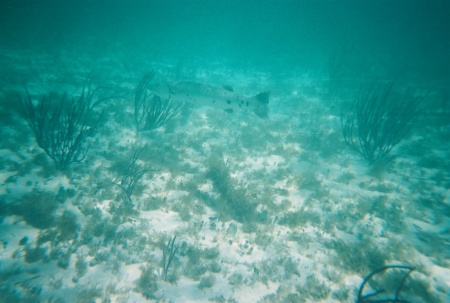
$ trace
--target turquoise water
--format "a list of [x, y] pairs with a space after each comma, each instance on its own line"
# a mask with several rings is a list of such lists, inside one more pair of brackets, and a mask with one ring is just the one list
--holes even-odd
[[[374, 299], [393, 297], [400, 288], [400, 298], [412, 302], [450, 302], [450, 179], [449, 175], [450, 103], [450, 2], [444, 1], [166, 1], [3, 1], [0, 5], [0, 116], [0, 302], [357, 302], [359, 296], [386, 289]], [[415, 269], [390, 268], [376, 274], [363, 289], [364, 278], [387, 265], [405, 265]], [[158, 93], [159, 86], [168, 87], [172, 98]], [[150, 113], [164, 113], [159, 125]]]

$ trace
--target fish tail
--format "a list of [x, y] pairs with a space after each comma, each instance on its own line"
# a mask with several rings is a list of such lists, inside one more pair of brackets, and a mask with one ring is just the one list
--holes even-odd
[[268, 117], [268, 106], [270, 94], [270, 92], [264, 92], [257, 95], [251, 98], [255, 100], [256, 105], [253, 111], [259, 117], [263, 119], [267, 119]]

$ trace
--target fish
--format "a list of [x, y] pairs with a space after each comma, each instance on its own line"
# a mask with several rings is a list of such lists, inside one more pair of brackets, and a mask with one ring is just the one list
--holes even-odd
[[235, 93], [231, 87], [227, 86], [220, 87], [196, 82], [184, 81], [170, 83], [165, 82], [152, 85], [149, 89], [155, 95], [164, 100], [172, 100], [178, 102], [184, 102], [192, 104], [194, 107], [199, 106], [210, 106], [222, 109], [228, 113], [233, 113], [239, 111], [251, 111], [259, 117], [263, 119], [268, 119], [268, 107], [270, 92], [262, 92], [252, 97], [248, 97]]

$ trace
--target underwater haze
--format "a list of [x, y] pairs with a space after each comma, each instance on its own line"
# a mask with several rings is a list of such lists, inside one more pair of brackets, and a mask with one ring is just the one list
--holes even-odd
[[338, 302], [400, 302], [419, 303], [450, 302], [450, 2], [445, 0], [356, 1], [234, 0], [45, 1], [7, 0], [0, 2], [0, 302]]

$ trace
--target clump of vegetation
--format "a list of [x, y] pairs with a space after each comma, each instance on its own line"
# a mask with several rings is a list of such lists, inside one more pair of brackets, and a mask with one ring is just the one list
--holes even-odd
[[[417, 274], [409, 277], [402, 290], [402, 298], [406, 298], [411, 300], [411, 302], [416, 301], [420, 298], [422, 299], [422, 302], [431, 303], [438, 303], [442, 301], [437, 295], [431, 292], [432, 288], [426, 280], [420, 278]], [[448, 297], [448, 293], [443, 295]]]
[[92, 136], [97, 127], [102, 115], [95, 116], [94, 111], [94, 107], [104, 99], [93, 100], [96, 93], [97, 89], [92, 89], [90, 83], [83, 87], [80, 97], [73, 97], [71, 101], [66, 93], [62, 97], [56, 94], [50, 93], [42, 97], [36, 104], [27, 90], [25, 98], [20, 98], [20, 114], [25, 119], [35, 135], [38, 144], [55, 163], [58, 169], [65, 170], [69, 164], [76, 162], [81, 162], [85, 158], [88, 151], [87, 138]]
[[202, 277], [198, 285], [198, 287], [199, 289], [210, 288], [214, 286], [215, 282], [215, 276], [210, 274], [211, 275], [207, 275], [203, 277]]
[[103, 293], [103, 291], [100, 287], [95, 285], [90, 285], [92, 286], [83, 286], [77, 287], [77, 292], [76, 290], [77, 295], [76, 302], [82, 302], [86, 303], [95, 302], [97, 301], [97, 298], [101, 298]]
[[4, 302], [37, 302], [40, 300], [39, 299], [36, 295], [30, 294], [32, 296], [25, 296], [15, 287], [12, 285], [6, 284], [0, 286], [0, 297], [3, 303]]
[[137, 290], [145, 296], [145, 298], [150, 299], [156, 299], [156, 291], [157, 293], [159, 287], [157, 281], [158, 278], [153, 267], [149, 266], [146, 266], [141, 268], [141, 275], [137, 282]]
[[45, 249], [38, 246], [34, 247], [28, 246], [25, 249], [25, 262], [30, 263], [34, 263], [39, 261], [44, 258], [46, 250]]
[[57, 238], [58, 232], [56, 229], [52, 228], [44, 230], [41, 230], [39, 233], [36, 243], [39, 245], [41, 245], [48, 242], [54, 243]]
[[70, 188], [66, 189], [64, 186], [60, 186], [58, 193], [56, 197], [59, 202], [64, 203], [68, 198], [72, 198], [75, 197], [76, 193], [76, 191], [74, 188]]
[[48, 192], [46, 192], [35, 189], [31, 192], [24, 195], [20, 200], [15, 203], [11, 204], [11, 211], [16, 215], [21, 216], [25, 220], [27, 224], [39, 229], [46, 229], [54, 226], [56, 220], [55, 213], [58, 207], [58, 202], [55, 195]]
[[408, 134], [411, 129], [413, 121], [419, 116], [423, 102], [423, 98], [415, 96], [408, 91], [400, 93], [394, 90], [394, 82], [383, 84], [374, 83], [369, 86], [361, 86], [357, 98], [349, 112], [341, 114], [341, 123], [343, 136], [347, 145], [363, 157], [371, 164], [376, 163], [378, 160], [385, 159], [394, 147]]
[[[151, 196], [141, 201], [140, 210], [147, 211], [156, 210], [158, 209], [166, 203], [166, 198]], [[184, 203], [179, 207], [184, 207], [188, 209], [190, 208]]]
[[169, 269], [175, 255], [178, 251], [179, 247], [175, 245], [176, 236], [175, 236], [168, 241], [168, 243], [163, 245], [163, 265], [164, 281], [167, 281]]
[[298, 262], [294, 260], [290, 257], [287, 257], [289, 258], [285, 258], [282, 262], [282, 265], [284, 269], [284, 274], [285, 278], [289, 278], [293, 275], [300, 276], [300, 274], [298, 270]]
[[7, 216], [8, 212], [7, 209], [7, 205], [5, 201], [3, 196], [1, 196], [0, 199], [0, 223], [4, 222], [3, 221], [3, 218]]
[[332, 244], [336, 254], [334, 257], [336, 265], [347, 271], [363, 274], [384, 266], [385, 260], [389, 260], [389, 252], [384, 252], [368, 238], [362, 238], [360, 241], [352, 245], [341, 241], [333, 241]]
[[207, 172], [206, 177], [213, 181], [214, 189], [218, 191], [220, 195], [220, 201], [210, 201], [210, 206], [216, 210], [218, 214], [225, 217], [225, 218], [230, 217], [235, 220], [240, 222], [247, 223], [254, 221], [257, 217], [255, 203], [250, 201], [243, 190], [238, 188], [238, 187], [233, 181], [230, 175], [227, 165], [222, 160], [214, 159], [210, 162], [210, 166]]
[[88, 271], [88, 264], [84, 256], [78, 255], [77, 258], [75, 265], [76, 270], [76, 274], [78, 278], [83, 277]]
[[189, 247], [185, 252], [185, 254], [188, 258], [188, 262], [185, 268], [184, 269], [184, 275], [196, 281], [199, 281], [204, 274], [208, 271], [208, 266], [204, 263], [206, 262], [202, 262], [202, 252], [200, 249], [193, 247]]
[[304, 287], [300, 288], [298, 288], [299, 293], [313, 299], [313, 301], [317, 302], [325, 299], [329, 296], [330, 292], [330, 288], [315, 277], [313, 276], [309, 276], [306, 280]]
[[340, 183], [349, 184], [351, 180], [355, 179], [355, 175], [349, 172], [345, 172], [336, 178], [336, 182]]
[[307, 171], [297, 180], [298, 182], [299, 189], [306, 190], [308, 190], [314, 192], [321, 190], [322, 185], [318, 174], [312, 171]]
[[285, 279], [286, 273], [284, 269], [282, 264], [283, 260], [266, 259], [258, 264], [258, 266], [254, 271], [256, 278], [264, 284], [268, 285], [269, 281], [272, 282], [280, 282]]
[[139, 157], [146, 148], [146, 146], [136, 149], [134, 152], [130, 163], [120, 162], [111, 168], [116, 171], [117, 171], [118, 175], [114, 180], [113, 183], [119, 187], [122, 191], [124, 195], [124, 200], [128, 205], [128, 207], [132, 207], [133, 203], [131, 197], [138, 183], [144, 175], [151, 171], [148, 165], [141, 165], [138, 163]]
[[220, 253], [219, 249], [216, 247], [200, 249], [200, 248], [192, 246], [182, 245], [180, 255], [186, 256], [189, 259], [184, 270], [184, 275], [198, 282], [208, 271], [215, 273], [221, 272], [221, 266], [217, 263]]
[[228, 284], [231, 285], [240, 285], [242, 284], [244, 280], [244, 276], [241, 273], [237, 272], [233, 272], [228, 278]]
[[321, 220], [320, 214], [317, 212], [310, 211], [302, 209], [297, 211], [291, 212], [286, 213], [278, 222], [279, 224], [287, 226], [291, 228], [302, 226], [306, 225], [309, 222], [319, 224]]
[[271, 303], [280, 302], [287, 303], [294, 302], [298, 303], [311, 302], [325, 302], [324, 300], [328, 297], [331, 291], [326, 285], [314, 276], [307, 276], [305, 284], [301, 285], [280, 285], [275, 294], [272, 294], [265, 296], [262, 302]]
[[136, 87], [135, 98], [135, 123], [137, 132], [148, 131], [156, 129], [164, 125], [181, 111], [183, 104], [175, 101], [172, 99], [164, 99], [152, 93], [152, 88], [156, 85], [154, 79], [156, 72], [153, 70], [145, 75]]
[[67, 251], [60, 251], [61, 253], [59, 257], [59, 259], [57, 263], [57, 266], [63, 269], [68, 269], [70, 265], [71, 261], [72, 252], [69, 250]]
[[59, 235], [58, 238], [63, 241], [66, 240], [71, 240], [77, 238], [80, 228], [79, 222], [78, 224], [77, 220], [77, 216], [73, 212], [66, 210], [65, 210], [63, 214], [57, 219], [57, 230], [59, 231]]
[[347, 302], [348, 299], [350, 295], [350, 289], [346, 288], [345, 288], [342, 286], [335, 290], [331, 293], [331, 297], [339, 302]]

